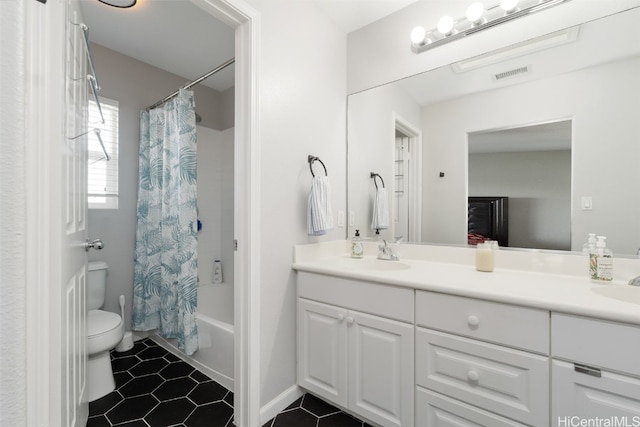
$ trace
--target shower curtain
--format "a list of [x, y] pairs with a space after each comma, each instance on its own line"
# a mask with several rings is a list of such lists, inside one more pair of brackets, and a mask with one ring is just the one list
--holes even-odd
[[198, 349], [197, 329], [195, 317], [197, 301], [197, 264], [196, 133], [194, 100], [192, 91], [181, 90], [177, 97], [154, 109], [141, 112], [140, 121], [139, 177], [138, 190], [136, 237], [134, 267], [133, 330], [146, 331], [157, 329], [158, 334], [166, 338], [177, 338], [179, 347], [189, 356]]

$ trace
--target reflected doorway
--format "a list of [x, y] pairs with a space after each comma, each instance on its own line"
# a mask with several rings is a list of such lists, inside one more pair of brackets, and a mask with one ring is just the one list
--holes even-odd
[[468, 133], [468, 197], [508, 197], [509, 214], [508, 223], [509, 246], [514, 247], [559, 250], [571, 250], [571, 174], [572, 125], [570, 120], [540, 124], [509, 129]]

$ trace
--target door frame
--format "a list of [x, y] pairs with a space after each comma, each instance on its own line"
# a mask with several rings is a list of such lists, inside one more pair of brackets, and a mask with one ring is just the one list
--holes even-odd
[[[410, 189], [420, 189], [422, 186], [422, 130], [404, 118], [396, 112], [393, 112], [393, 134], [392, 139], [395, 153], [396, 130], [409, 137], [409, 144], [410, 160], [412, 164], [408, 176], [408, 184]], [[422, 222], [422, 191], [410, 191], [410, 196], [408, 206], [409, 221], [408, 234], [404, 240], [408, 242], [418, 242], [422, 240], [421, 236]]]
[[260, 427], [260, 421], [260, 252], [260, 160], [258, 82], [258, 73], [260, 17], [259, 13], [241, 0], [189, 0], [193, 3], [235, 29], [235, 113], [234, 136], [234, 233], [237, 244], [234, 259], [234, 321], [235, 325], [234, 372], [234, 422], [242, 427]]
[[[58, 153], [50, 142], [50, 135], [63, 135], [63, 110], [60, 106], [63, 76], [51, 71], [64, 60], [64, 0], [52, 0], [44, 4], [34, 1], [27, 2], [23, 32], [16, 35], [17, 42], [24, 45], [24, 68], [29, 71], [23, 83], [25, 94], [24, 105], [26, 162], [25, 167], [25, 219], [29, 227], [25, 236], [26, 328], [27, 339], [25, 360], [27, 376], [26, 395], [27, 427], [60, 426], [60, 409], [52, 397], [60, 387], [60, 367], [50, 357], [59, 344], [60, 309], [49, 290], [52, 281], [60, 278], [59, 252], [62, 246], [59, 214], [51, 215], [59, 205], [59, 178]], [[258, 83], [259, 13], [241, 0], [189, 0], [209, 13], [235, 28], [236, 37], [235, 148], [235, 234], [238, 244], [235, 260], [235, 379], [234, 414], [236, 424], [243, 427], [259, 427], [260, 395], [259, 319], [260, 315], [259, 275], [260, 269], [259, 245], [260, 185]]]

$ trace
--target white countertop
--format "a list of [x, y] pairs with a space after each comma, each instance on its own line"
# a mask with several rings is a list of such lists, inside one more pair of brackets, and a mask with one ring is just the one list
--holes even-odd
[[[640, 325], [640, 287], [628, 286], [629, 276], [609, 282], [595, 282], [588, 279], [586, 260], [574, 254], [561, 255], [552, 254], [553, 269], [538, 259], [530, 264], [552, 273], [512, 269], [513, 265], [523, 266], [522, 260], [513, 262], [513, 257], [526, 259], [537, 255], [525, 252], [518, 254], [497, 254], [494, 272], [476, 272], [473, 260], [474, 250], [467, 248], [447, 248], [419, 245], [414, 245], [406, 251], [412, 258], [403, 258], [399, 261], [378, 261], [373, 254], [361, 259], [353, 259], [346, 254], [344, 241], [317, 244], [297, 246], [294, 252], [294, 270], [303, 271], [463, 296], [548, 310]], [[627, 276], [635, 269], [640, 275], [640, 263], [636, 260], [617, 260], [621, 268]], [[448, 251], [447, 256], [429, 256], [435, 251]], [[365, 247], [365, 253], [376, 253], [375, 246]], [[574, 274], [581, 271], [584, 262], [584, 275]], [[564, 265], [569, 274], [561, 274]], [[386, 263], [399, 263], [393, 267], [387, 266]], [[618, 297], [606, 296], [602, 294], [614, 295]]]

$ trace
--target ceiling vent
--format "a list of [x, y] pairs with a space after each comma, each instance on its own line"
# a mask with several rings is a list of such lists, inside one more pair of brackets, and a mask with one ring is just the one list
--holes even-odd
[[495, 81], [500, 81], [506, 79], [512, 78], [520, 75], [527, 74], [528, 74], [530, 70], [530, 66], [522, 66], [524, 67], [519, 67], [514, 69], [499, 73], [493, 75]]

